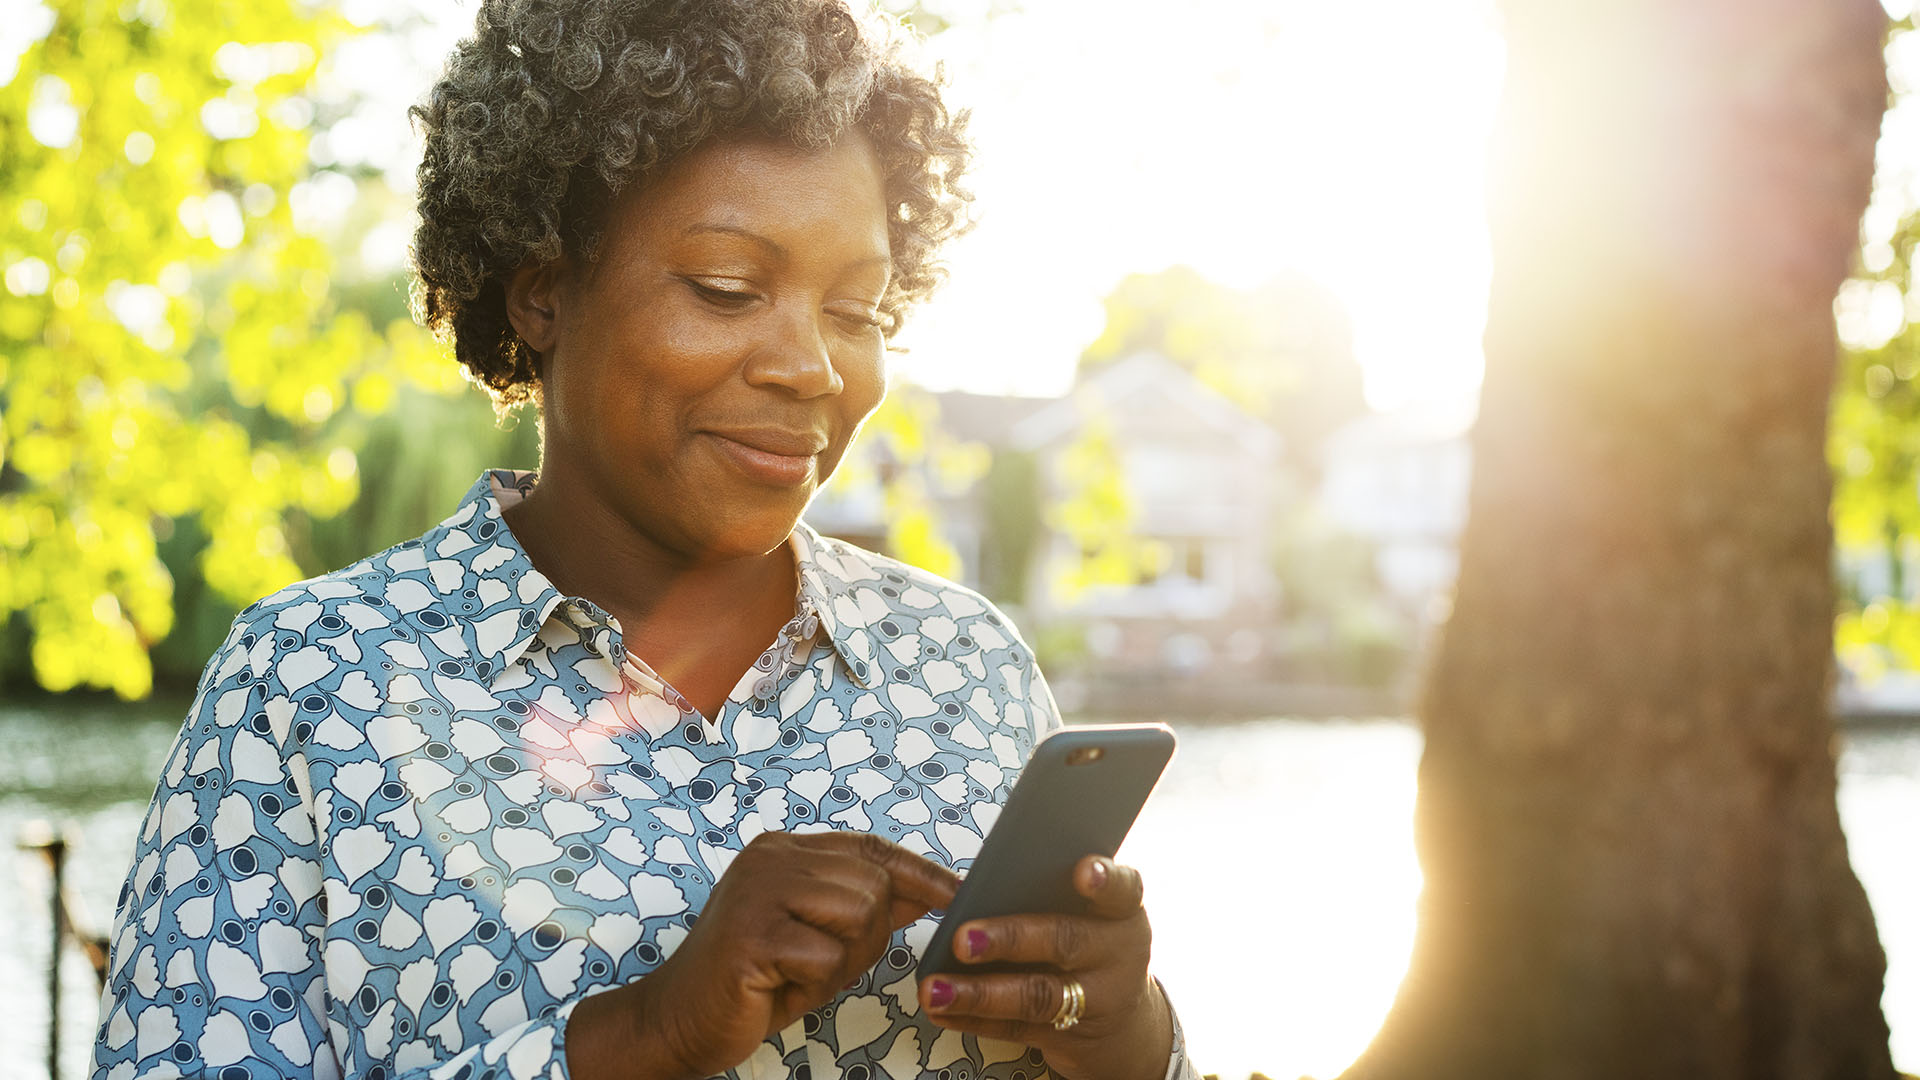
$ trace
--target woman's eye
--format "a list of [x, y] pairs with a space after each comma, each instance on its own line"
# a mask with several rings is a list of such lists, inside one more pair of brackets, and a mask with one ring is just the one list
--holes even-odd
[[754, 294], [749, 291], [719, 287], [688, 279], [688, 285], [706, 301], [727, 310], [736, 310], [744, 307], [755, 299]]
[[881, 329], [886, 325], [884, 316], [875, 310], [842, 309], [832, 311], [835, 317], [851, 328], [860, 330]]

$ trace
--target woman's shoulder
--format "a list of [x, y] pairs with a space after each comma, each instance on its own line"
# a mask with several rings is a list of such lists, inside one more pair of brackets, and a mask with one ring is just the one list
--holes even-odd
[[281, 657], [347, 635], [354, 636], [371, 631], [400, 632], [400, 615], [433, 607], [432, 577], [421, 537], [401, 543], [336, 570], [290, 584], [245, 606], [234, 618], [226, 643]]
[[995, 650], [1006, 649], [1021, 663], [1031, 663], [1031, 653], [1012, 618], [982, 593], [926, 569], [862, 547], [842, 539], [822, 536], [804, 525], [799, 531], [811, 551], [802, 548], [803, 574], [810, 568], [820, 576], [820, 590], [838, 610], [837, 614], [856, 615], [859, 622], [868, 626], [885, 619], [904, 620], [915, 625], [932, 620], [971, 624], [986, 640], [982, 644]]
[[803, 525], [800, 531], [803, 590], [811, 590], [834, 624], [830, 630], [856, 660], [869, 655], [880, 664], [871, 684], [885, 687], [896, 709], [909, 713], [936, 707], [933, 700], [944, 695], [961, 697], [980, 714], [991, 714], [1036, 740], [1060, 724], [1057, 709], [1031, 648], [1009, 615], [978, 591], [934, 573], [843, 540], [822, 537]]
[[469, 497], [454, 514], [425, 533], [333, 571], [287, 585], [240, 610], [202, 679], [202, 693], [228, 691], [244, 683], [255, 697], [305, 699], [317, 693], [362, 712], [376, 711], [387, 699], [430, 696], [470, 680], [477, 688], [496, 654], [533, 633], [527, 611], [541, 605], [552, 590], [505, 538], [497, 514]]

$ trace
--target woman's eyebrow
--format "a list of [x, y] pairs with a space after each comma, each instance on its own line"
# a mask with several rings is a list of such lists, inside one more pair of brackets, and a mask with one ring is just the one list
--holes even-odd
[[782, 245], [765, 236], [742, 227], [716, 223], [696, 223], [685, 229], [685, 235], [694, 235], [708, 233], [717, 233], [738, 236], [751, 241], [764, 248], [777, 257], [783, 259], [787, 257], [788, 252]]
[[[695, 223], [687, 228], [683, 235], [714, 233], [737, 236], [748, 240], [762, 247], [777, 260], [786, 261], [789, 253], [785, 247], [768, 237], [743, 227], [718, 223]], [[885, 253], [877, 253], [873, 255], [850, 261], [846, 268], [863, 267], [869, 265], [890, 263], [890, 256]]]

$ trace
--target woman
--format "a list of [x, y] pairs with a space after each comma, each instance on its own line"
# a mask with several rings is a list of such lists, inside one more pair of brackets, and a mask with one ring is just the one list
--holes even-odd
[[425, 316], [499, 402], [537, 401], [544, 435], [541, 473], [483, 475], [451, 517], [419, 539], [268, 597], [244, 611], [213, 660], [156, 792], [116, 920], [95, 1080], [149, 1076], [605, 1080], [662, 1077], [1159, 1077], [1189, 1074], [1170, 1008], [1147, 971], [1149, 930], [1133, 870], [1090, 857], [1076, 871], [1093, 916], [982, 919], [955, 937], [962, 960], [1030, 960], [1035, 974], [911, 977], [918, 953], [1035, 740], [1059, 722], [1030, 653], [991, 604], [951, 583], [813, 533], [798, 517], [884, 393], [886, 337], [935, 280], [934, 250], [960, 224], [965, 146], [931, 84], [833, 0], [668, 2], [489, 0], [418, 116], [427, 131], [415, 252]]

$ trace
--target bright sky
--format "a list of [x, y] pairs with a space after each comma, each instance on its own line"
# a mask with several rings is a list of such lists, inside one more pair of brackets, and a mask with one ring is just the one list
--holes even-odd
[[[903, 373], [926, 386], [1037, 394], [1064, 391], [1080, 350], [1101, 330], [1100, 300], [1124, 274], [1185, 262], [1230, 285], [1250, 286], [1284, 270], [1300, 271], [1330, 287], [1348, 308], [1374, 406], [1471, 399], [1477, 391], [1488, 263], [1482, 195], [1485, 148], [1504, 58], [1491, 0], [1379, 0], [1365, 5], [1308, 0], [1190, 0], [1176, 7], [1133, 0], [1017, 0], [1017, 8], [987, 17], [989, 0], [948, 3], [955, 25], [930, 43], [930, 56], [947, 62], [954, 103], [974, 108], [980, 226], [953, 249], [951, 283], [903, 333]], [[333, 133], [332, 151], [385, 163], [405, 183], [418, 153], [404, 123], [404, 107], [423, 91], [450, 44], [471, 29], [473, 3], [421, 3], [422, 21], [403, 35], [365, 38], [333, 58], [337, 77], [376, 95], [370, 108]], [[377, 0], [347, 0], [349, 16], [376, 18]], [[403, 253], [406, 227], [398, 225], [378, 240]]]
[[1101, 328], [1100, 298], [1125, 274], [1185, 262], [1230, 285], [1249, 286], [1287, 269], [1327, 285], [1349, 308], [1370, 401], [1379, 408], [1476, 394], [1489, 263], [1482, 196], [1485, 148], [1502, 73], [1503, 51], [1490, 0], [1382, 0], [1360, 5], [1308, 0], [1191, 0], [1174, 6], [1095, 0], [1026, 0], [1020, 13], [960, 23], [931, 43], [952, 72], [955, 97], [975, 107], [981, 225], [954, 252], [952, 281], [903, 338], [915, 350], [909, 371], [924, 384], [1032, 393], [1063, 390], [1079, 351]]
[[[1889, 241], [1903, 218], [1920, 208], [1920, 93], [1920, 35], [1909, 33], [1896, 36], [1888, 46], [1889, 79], [1896, 96], [1883, 121], [1876, 156], [1876, 177], [1873, 195], [1862, 222], [1863, 239], [1862, 260], [1868, 270], [1879, 272], [1889, 265], [1895, 253]], [[1876, 348], [1900, 332], [1909, 320], [1920, 320], [1920, 296], [1903, 296], [1897, 286], [1887, 282], [1872, 284], [1856, 280], [1844, 283], [1836, 302], [1837, 329], [1841, 341], [1855, 347]], [[1882, 0], [1883, 6], [1895, 19], [1913, 14], [1913, 0]]]

